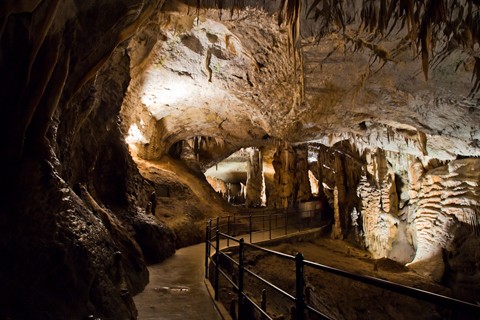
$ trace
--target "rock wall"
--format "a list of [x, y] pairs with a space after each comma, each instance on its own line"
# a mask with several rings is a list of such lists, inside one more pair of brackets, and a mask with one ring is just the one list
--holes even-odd
[[145, 267], [140, 249], [112, 213], [97, 206], [93, 208], [72, 191], [68, 184], [58, 176], [53, 167], [48, 162], [26, 161], [22, 165], [22, 173], [12, 188], [17, 192], [22, 192], [22, 196], [16, 195], [15, 199], [21, 200], [12, 204], [9, 211], [2, 211], [1, 260], [5, 262], [0, 267], [0, 275], [2, 284], [0, 317], [20, 319], [83, 319], [90, 315], [100, 316], [106, 319], [129, 319], [137, 317], [131, 296], [143, 288], [148, 280], [148, 272]]
[[0, 31], [1, 61], [1, 140], [4, 151], [0, 160], [0, 260], [9, 262], [0, 266], [0, 282], [5, 286], [0, 295], [0, 318], [29, 319], [84, 319], [91, 315], [103, 319], [132, 319], [137, 317], [132, 295], [142, 290], [149, 278], [144, 259], [158, 261], [173, 253], [172, 233], [145, 214], [151, 190], [139, 174], [128, 152], [118, 121], [119, 110], [129, 79], [129, 59], [123, 44], [162, 1], [103, 1], [101, 6], [95, 1], [65, 1], [18, 1], [1, 5], [3, 21]]
[[295, 179], [297, 187], [297, 191], [296, 198], [297, 203], [304, 202], [310, 200], [312, 196], [312, 193], [309, 176], [308, 155], [308, 149], [306, 145], [300, 146], [295, 149], [296, 153], [296, 158]]
[[245, 195], [244, 188], [243, 184], [239, 183], [234, 183], [226, 182], [218, 178], [212, 177], [207, 176], [207, 181], [217, 193], [222, 194], [220, 195], [230, 203], [237, 204], [243, 204], [245, 201]]
[[295, 171], [294, 173], [295, 165], [295, 153], [292, 147], [286, 143], [281, 143], [277, 148], [273, 158], [272, 165], [274, 169], [274, 181], [268, 202], [268, 205], [277, 208], [283, 208], [292, 207], [294, 203], [294, 181]]
[[[215, 164], [227, 154], [229, 149], [224, 140], [206, 136], [195, 136], [185, 140], [178, 141], [170, 147], [169, 153], [173, 158], [182, 160], [185, 163], [191, 168], [195, 170], [204, 171]], [[155, 156], [158, 158], [160, 154]]]

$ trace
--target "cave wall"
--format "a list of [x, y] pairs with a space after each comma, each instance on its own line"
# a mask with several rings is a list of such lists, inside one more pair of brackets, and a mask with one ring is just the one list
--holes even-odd
[[[371, 151], [366, 149], [366, 169], [357, 188], [357, 193], [360, 199], [365, 244], [372, 253], [374, 258], [392, 258], [399, 262], [406, 263], [411, 261], [413, 252], [411, 244], [407, 245], [405, 219], [399, 207], [399, 195], [397, 191], [397, 176], [394, 168], [391, 163], [391, 158], [387, 158], [385, 150], [380, 149]], [[400, 245], [400, 249], [395, 251], [399, 255], [395, 255], [394, 248], [397, 244]], [[398, 243], [397, 239], [401, 239], [405, 242]]]
[[237, 183], [226, 182], [218, 178], [214, 177], [207, 176], [206, 178], [211, 187], [225, 199], [230, 203], [235, 204], [243, 204], [245, 201], [244, 186], [241, 182]]
[[145, 214], [150, 189], [138, 172], [129, 154], [121, 132], [118, 115], [129, 80], [129, 61], [124, 41], [136, 32], [137, 27], [163, 2], [159, 1], [79, 1], [21, 1], [2, 3], [0, 12], [3, 18], [0, 33], [0, 59], [1, 139], [2, 143], [0, 209], [0, 260], [10, 262], [1, 266], [0, 281], [4, 286], [0, 299], [0, 318], [50, 319], [55, 318], [83, 319], [91, 315], [105, 319], [131, 319], [137, 317], [132, 295], [142, 290], [149, 278], [144, 259], [158, 261], [173, 253], [172, 233]]
[[94, 199], [113, 211], [143, 250], [148, 262], [159, 262], [173, 253], [173, 235], [165, 226], [160, 224], [148, 214], [148, 206], [154, 189], [140, 174], [131, 157], [120, 126], [119, 112], [130, 78], [130, 59], [121, 45], [112, 54], [109, 60], [96, 75], [95, 82], [88, 82], [70, 102], [66, 109], [58, 108], [55, 118], [59, 128], [51, 134], [56, 140], [55, 150], [59, 160], [59, 164], [68, 163], [68, 166], [58, 165], [59, 173], [77, 193], [83, 185], [87, 189]]
[[[2, 263], [0, 274], [2, 284], [0, 317], [4, 318], [27, 319], [45, 319], [60, 318], [83, 319], [91, 314], [109, 319], [121, 318], [134, 318], [136, 313], [131, 296], [142, 288], [148, 280], [148, 273], [145, 267], [140, 249], [112, 214], [99, 208], [92, 209], [58, 176], [49, 162], [24, 161], [22, 173], [12, 187], [18, 192], [22, 192], [24, 196], [15, 198], [21, 200], [2, 213], [1, 260], [9, 263]], [[125, 259], [130, 259], [128, 264], [121, 261]]]

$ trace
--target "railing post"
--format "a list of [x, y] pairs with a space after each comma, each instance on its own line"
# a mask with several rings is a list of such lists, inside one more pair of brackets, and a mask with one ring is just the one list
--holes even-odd
[[217, 223], [216, 236], [216, 245], [215, 264], [215, 288], [214, 286], [215, 295], [214, 299], [217, 301], [218, 300], [219, 284], [219, 254], [220, 236], [220, 232]]
[[244, 316], [243, 304], [244, 276], [244, 240], [242, 237], [239, 241], [239, 264], [238, 268], [239, 272], [238, 277], [238, 320], [243, 320]]
[[250, 243], [252, 243], [252, 216], [250, 213], [249, 218], [249, 233]]
[[304, 285], [305, 285], [304, 280], [304, 258], [302, 253], [297, 253], [295, 257], [296, 273], [296, 320], [305, 320], [305, 311], [304, 313], [305, 308]]
[[210, 233], [209, 224], [207, 221], [206, 228], [206, 238], [205, 257], [205, 279], [208, 279], [208, 273], [209, 257], [210, 239]]
[[208, 225], [209, 231], [209, 241], [208, 254], [210, 260], [211, 250], [212, 242], [211, 244], [212, 238], [212, 219], [209, 219], [209, 227]]
[[[228, 215], [227, 220], [227, 235], [231, 236], [230, 235], [230, 215]], [[229, 239], [227, 236], [227, 247], [229, 247]]]
[[236, 320], [237, 319], [236, 314], [235, 308], [236, 300], [232, 299], [230, 305], [229, 310], [229, 314], [232, 319], [232, 320]]
[[217, 217], [216, 220], [216, 228], [218, 231], [220, 227], [219, 224], [220, 217]]
[[[266, 289], [264, 289], [262, 290], [261, 303], [261, 308], [266, 314], [267, 310], [267, 296]], [[262, 314], [261, 319], [264, 320], [267, 318]]]

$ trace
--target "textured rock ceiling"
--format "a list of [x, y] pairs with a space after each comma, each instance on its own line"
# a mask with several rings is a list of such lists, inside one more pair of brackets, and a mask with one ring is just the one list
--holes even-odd
[[386, 38], [364, 31], [358, 33], [361, 10], [361, 5], [353, 2], [347, 10], [351, 18], [345, 29], [333, 28], [318, 41], [314, 36], [321, 32], [322, 20], [314, 20], [314, 11], [302, 10], [302, 38], [299, 57], [294, 60], [289, 44], [287, 27], [278, 25], [275, 13], [279, 1], [271, 1], [267, 7], [246, 8], [230, 14], [229, 10], [224, 11], [221, 20], [219, 10], [196, 8], [177, 1], [167, 1], [164, 7], [165, 13], [156, 17], [162, 31], [160, 39], [147, 54], [137, 48], [145, 45], [146, 38], [137, 37], [130, 47], [130, 54], [140, 62], [143, 79], [130, 92], [136, 105], [140, 99], [144, 114], [150, 115], [161, 124], [161, 138], [151, 131], [148, 117], [132, 119], [127, 126], [138, 128], [141, 134], [136, 142], [156, 141], [161, 146], [154, 154], [167, 150], [176, 142], [201, 135], [224, 141], [228, 146], [224, 156], [242, 147], [265, 145], [277, 139], [294, 143], [315, 142], [331, 145], [340, 140], [349, 139], [360, 148], [380, 147], [386, 150], [397, 151], [427, 158], [454, 159], [458, 156], [478, 156], [480, 152], [479, 111], [476, 94], [470, 94], [474, 84], [471, 80], [475, 62], [473, 56], [478, 50], [478, 45], [469, 50], [458, 48], [447, 56], [440, 55], [443, 45], [433, 46], [433, 57], [430, 62], [429, 79], [425, 80], [420, 57], [415, 43], [408, 40], [406, 27], [398, 27]]
[[[478, 110], [475, 96], [468, 96], [473, 85], [471, 77], [475, 59], [459, 48], [440, 63], [434, 62], [426, 82], [415, 45], [406, 43], [406, 30], [399, 29], [397, 33], [381, 41], [367, 32], [356, 34], [360, 24], [354, 20], [345, 30], [333, 29], [318, 42], [314, 37], [320, 27], [311, 17], [303, 17], [303, 33], [302, 50], [305, 99], [300, 95], [302, 89], [300, 59], [295, 60], [289, 47], [288, 30], [285, 26], [278, 27], [276, 16], [277, 3], [270, 8], [245, 9], [234, 13], [225, 12], [220, 20], [218, 10], [201, 10], [197, 16], [195, 8], [182, 5], [178, 2], [168, 2], [164, 8], [167, 14], [157, 17], [163, 34], [146, 59], [142, 52], [140, 60], [147, 69], [135, 93], [144, 107], [142, 114], [151, 115], [161, 127], [144, 124], [152, 121], [147, 116], [128, 125], [144, 129], [139, 142], [161, 141], [153, 144], [161, 146], [153, 151], [153, 158], [167, 151], [176, 142], [200, 135], [215, 138], [224, 147], [203, 169], [221, 160], [237, 149], [249, 146], [273, 147], [278, 139], [294, 143], [319, 142], [328, 146], [347, 138], [360, 149], [380, 147], [385, 150], [396, 151], [420, 157], [426, 164], [431, 157], [444, 160], [479, 154]], [[225, 181], [245, 183], [246, 159], [237, 156], [229, 159], [207, 171], [207, 175], [216, 177]], [[130, 48], [131, 56], [137, 55], [138, 45], [133, 42]], [[266, 168], [271, 167], [268, 149], [264, 151]], [[350, 9], [359, 16], [359, 6]], [[160, 133], [149, 133], [152, 129]]]

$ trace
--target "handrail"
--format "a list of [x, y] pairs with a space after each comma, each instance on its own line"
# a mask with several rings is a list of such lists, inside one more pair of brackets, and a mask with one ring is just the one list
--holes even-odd
[[[210, 281], [209, 274], [210, 269], [208, 261], [211, 261], [214, 268], [213, 273], [214, 281], [213, 285], [215, 292], [214, 299], [218, 301], [218, 293], [219, 289], [218, 285], [220, 273], [238, 292], [238, 320], [244, 319], [244, 300], [249, 301], [253, 307], [259, 311], [263, 319], [272, 319], [266, 311], [266, 303], [261, 306], [255, 303], [253, 299], [246, 294], [243, 283], [244, 273], [251, 275], [269, 286], [273, 289], [297, 304], [297, 309], [300, 304], [304, 308], [309, 308], [303, 302], [303, 289], [301, 295], [297, 294], [295, 297], [279, 287], [263, 278], [258, 275], [244, 266], [243, 252], [245, 247], [257, 248], [268, 253], [295, 260], [295, 257], [261, 247], [252, 244], [252, 234], [255, 233], [254, 228], [260, 231], [265, 231], [265, 218], [268, 218], [268, 223], [269, 239], [272, 239], [272, 230], [277, 230], [281, 229], [287, 234], [293, 228], [298, 231], [304, 227], [302, 224], [304, 217], [310, 218], [307, 225], [311, 227], [313, 223], [319, 224], [322, 223], [322, 219], [312, 219], [312, 217], [322, 218], [318, 210], [304, 211], [302, 214], [297, 211], [287, 210], [278, 210], [274, 211], [269, 211], [268, 214], [246, 215], [233, 215], [233, 223], [231, 216], [223, 217], [219, 217], [209, 220], [206, 227], [205, 273], [205, 278]], [[239, 244], [239, 262], [219, 250], [219, 244], [220, 238], [227, 239], [227, 248], [230, 240]], [[235, 282], [227, 273], [220, 269], [221, 265], [220, 256], [224, 257], [238, 267], [238, 286]], [[240, 240], [229, 233], [238, 234], [239, 226], [245, 225], [245, 220], [248, 220], [248, 229], [243, 231], [249, 235], [250, 243], [245, 243], [242, 237]], [[211, 256], [211, 248], [214, 248], [215, 254]], [[226, 228], [227, 233], [219, 231]], [[273, 228], [272, 221], [276, 222]], [[288, 217], [294, 215], [294, 219]], [[232, 317], [237, 319], [236, 314]], [[299, 320], [303, 318], [298, 317]]]
[[347, 278], [388, 290], [422, 300], [439, 305], [444, 304], [450, 307], [464, 310], [463, 308], [473, 311], [480, 312], [480, 306], [468, 302], [419, 289], [403, 285], [386, 280], [364, 275], [355, 274], [347, 271], [306, 260], [305, 259], [304, 264], [311, 267]]
[[249, 244], [247, 243], [246, 245], [259, 250], [276, 255], [281, 257], [295, 261], [295, 256], [286, 254], [281, 252], [276, 251], [262, 247], [253, 244]]
[[293, 301], [297, 301], [295, 297], [284, 290], [266, 280], [252, 271], [248, 269], [244, 269], [246, 272], [267, 285], [283, 295]]
[[[303, 255], [299, 253], [295, 256], [272, 250], [250, 243], [244, 242], [243, 238], [239, 239], [229, 234], [220, 231], [219, 219], [216, 219], [217, 225], [213, 227], [210, 221], [207, 225], [207, 233], [206, 248], [214, 247], [218, 249], [219, 245], [218, 241], [222, 238], [238, 243], [239, 247], [239, 257], [238, 262], [233, 258], [223, 253], [220, 255], [218, 250], [215, 257], [214, 265], [216, 269], [221, 267], [221, 262], [218, 256], [224, 256], [238, 268], [238, 285], [236, 285], [234, 280], [228, 277], [228, 273], [221, 270], [221, 274], [238, 290], [238, 319], [243, 320], [244, 310], [242, 310], [244, 298], [251, 303], [254, 308], [258, 310], [264, 318], [271, 318], [264, 315], [267, 314], [266, 307], [259, 306], [245, 291], [243, 281], [244, 273], [248, 274], [270, 287], [295, 303], [295, 319], [300, 320], [305, 319], [305, 311], [313, 313], [322, 318], [328, 319], [328, 317], [320, 311], [316, 309], [306, 301], [304, 294], [305, 288], [303, 269], [307, 267], [316, 269], [370, 285], [434, 304], [444, 306], [474, 315], [480, 314], [480, 306], [472, 303], [411, 287], [369, 276], [356, 274], [343, 270], [303, 259]], [[296, 267], [296, 292], [295, 296], [290, 294], [275, 284], [270, 282], [244, 266], [244, 252], [247, 247], [262, 251], [288, 260], [295, 261]], [[211, 260], [210, 249], [206, 249], [206, 260]], [[216, 282], [218, 282], [218, 270], [213, 270], [216, 277]], [[208, 269], [206, 271], [206, 278], [209, 279]], [[248, 220], [252, 221], [252, 216], [248, 216]], [[248, 232], [251, 240], [251, 229]], [[211, 243], [214, 238], [215, 246]], [[252, 227], [251, 221], [248, 227]], [[218, 293], [215, 295], [218, 300]], [[228, 226], [226, 230], [231, 230]], [[209, 264], [206, 262], [207, 269]]]

